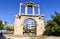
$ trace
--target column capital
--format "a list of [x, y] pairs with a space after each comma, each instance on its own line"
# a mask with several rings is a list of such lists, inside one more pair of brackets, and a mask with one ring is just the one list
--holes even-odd
[[40, 6], [41, 5], [38, 5], [38, 9]]
[[22, 3], [19, 4], [22, 5]]

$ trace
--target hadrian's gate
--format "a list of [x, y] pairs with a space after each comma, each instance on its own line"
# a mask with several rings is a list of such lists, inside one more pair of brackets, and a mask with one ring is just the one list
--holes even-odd
[[[23, 23], [25, 20], [30, 18], [34, 20], [36, 23], [36, 36], [41, 36], [43, 34], [44, 30], [44, 15], [40, 15], [40, 6], [31, 2], [27, 2], [25, 3], [20, 3], [20, 6], [19, 15], [18, 13], [15, 17], [14, 28], [14, 35], [17, 36], [23, 36], [23, 25], [24, 27]], [[20, 7], [24, 6], [25, 6], [25, 12], [26, 13], [22, 14], [21, 9], [24, 9]], [[28, 7], [31, 7], [32, 9], [32, 14], [28, 14], [28, 9], [29, 11]], [[37, 7], [38, 9], [38, 14], [36, 16], [35, 13], [34, 8]]]

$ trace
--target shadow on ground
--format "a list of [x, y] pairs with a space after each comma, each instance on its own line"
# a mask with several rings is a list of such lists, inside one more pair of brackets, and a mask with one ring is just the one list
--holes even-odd
[[0, 39], [6, 39], [6, 37], [2, 35], [4, 34], [1, 32], [0, 35]]

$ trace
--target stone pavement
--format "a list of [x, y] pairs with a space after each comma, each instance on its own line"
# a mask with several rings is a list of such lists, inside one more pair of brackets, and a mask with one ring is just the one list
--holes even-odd
[[42, 36], [36, 37], [38, 36], [34, 37], [24, 36], [20, 37], [16, 37], [12, 35], [4, 35], [5, 38], [8, 39], [8, 38], [13, 39], [60, 39], [60, 36]]

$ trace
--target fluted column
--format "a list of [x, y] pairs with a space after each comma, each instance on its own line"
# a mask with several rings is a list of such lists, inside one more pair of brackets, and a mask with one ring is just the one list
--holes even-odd
[[25, 10], [25, 14], [28, 14], [28, 7], [26, 5]]
[[34, 16], [35, 11], [34, 13], [34, 7], [32, 7], [32, 13]]
[[40, 15], [40, 7], [38, 7], [38, 15]]

